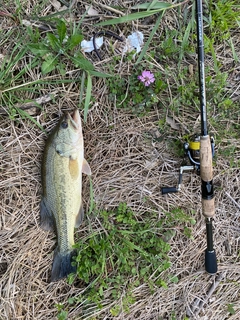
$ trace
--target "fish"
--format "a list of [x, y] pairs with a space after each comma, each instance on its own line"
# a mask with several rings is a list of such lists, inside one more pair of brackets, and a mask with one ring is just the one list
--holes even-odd
[[57, 125], [47, 139], [44, 150], [41, 169], [42, 185], [42, 198], [40, 204], [40, 224], [42, 229], [55, 231], [57, 236], [57, 245], [54, 253], [51, 276], [51, 282], [56, 281], [65, 277], [71, 273], [76, 273], [76, 266], [72, 266], [73, 257], [76, 256], [76, 251], [73, 247], [74, 243], [74, 229], [79, 227], [83, 221], [84, 215], [82, 200], [82, 172], [91, 176], [91, 169], [84, 157], [84, 143], [82, 131], [81, 116], [76, 108], [71, 115], [68, 111], [61, 118]]

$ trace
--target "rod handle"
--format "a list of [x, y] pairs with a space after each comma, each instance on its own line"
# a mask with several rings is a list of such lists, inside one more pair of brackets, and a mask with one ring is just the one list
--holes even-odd
[[213, 178], [212, 159], [212, 148], [209, 134], [205, 136], [201, 136], [200, 139], [200, 171], [201, 179], [204, 181], [211, 181]]
[[217, 262], [215, 250], [209, 251], [206, 248], [205, 253], [205, 270], [210, 274], [215, 274], [217, 271]]
[[160, 190], [162, 191], [162, 195], [169, 193], [174, 193], [178, 192], [178, 189], [175, 187], [164, 187]]

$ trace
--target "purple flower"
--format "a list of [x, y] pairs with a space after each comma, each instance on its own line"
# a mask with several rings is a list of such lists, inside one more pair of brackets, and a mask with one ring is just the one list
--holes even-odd
[[154, 74], [153, 74], [149, 71], [144, 70], [141, 75], [138, 76], [138, 79], [142, 82], [143, 82], [145, 86], [148, 86], [155, 81]]

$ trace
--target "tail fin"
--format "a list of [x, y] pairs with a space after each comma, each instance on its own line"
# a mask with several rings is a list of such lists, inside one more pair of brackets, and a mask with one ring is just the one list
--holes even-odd
[[72, 261], [72, 257], [76, 255], [76, 251], [74, 250], [70, 252], [62, 253], [58, 250], [58, 246], [55, 250], [53, 262], [51, 277], [51, 281], [56, 281], [67, 276], [68, 274], [72, 273], [76, 273], [76, 267], [71, 265]]

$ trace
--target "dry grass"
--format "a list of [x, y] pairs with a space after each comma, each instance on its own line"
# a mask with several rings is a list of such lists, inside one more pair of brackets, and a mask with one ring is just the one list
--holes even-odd
[[[190, 173], [185, 175], [183, 187], [180, 193], [161, 196], [161, 187], [174, 185], [177, 181], [181, 159], [171, 152], [169, 141], [176, 139], [176, 132], [169, 127], [168, 132], [160, 134], [158, 128], [158, 121], [163, 119], [162, 111], [157, 108], [143, 117], [138, 117], [117, 108], [108, 99], [104, 80], [98, 79], [94, 84], [93, 94], [97, 101], [90, 108], [87, 122], [84, 126], [85, 153], [91, 167], [95, 202], [98, 209], [118, 207], [119, 202], [126, 202], [139, 216], [142, 212], [157, 213], [161, 218], [164, 212], [179, 207], [192, 216], [192, 209], [197, 223], [192, 228], [193, 239], [185, 238], [177, 225], [175, 229], [176, 235], [171, 240], [170, 256], [172, 265], [168, 272], [179, 277], [178, 284], [170, 284], [168, 289], [155, 286], [153, 294], [146, 283], [133, 290], [136, 301], [130, 308], [129, 314], [122, 312], [115, 319], [137, 319], [141, 320], [176, 319], [171, 316], [174, 311], [177, 319], [183, 319], [187, 315], [194, 320], [240, 319], [240, 292], [239, 287], [240, 269], [239, 252], [240, 230], [240, 205], [239, 201], [240, 177], [238, 168], [230, 166], [229, 161], [222, 156], [218, 156], [214, 168], [214, 177], [216, 201], [216, 215], [214, 219], [214, 241], [217, 254], [219, 271], [215, 277], [205, 273], [203, 253], [206, 247], [204, 220], [201, 213], [200, 177]], [[0, 116], [0, 188], [1, 192], [0, 237], [0, 319], [42, 319], [56, 319], [57, 312], [55, 304], [61, 303], [66, 306], [68, 298], [83, 294], [85, 287], [80, 283], [75, 283], [71, 286], [64, 280], [54, 283], [49, 283], [53, 249], [55, 245], [54, 237], [51, 233], [42, 231], [39, 226], [39, 204], [41, 192], [40, 175], [41, 157], [45, 138], [45, 134], [28, 120], [24, 120], [19, 117], [12, 121], [5, 116]], [[78, 103], [79, 89], [75, 84], [58, 85], [56, 101], [44, 104], [44, 110], [34, 111], [33, 117], [48, 131], [56, 124], [60, 110], [71, 110]], [[112, 319], [110, 312], [113, 302], [106, 298], [102, 309], [98, 310], [93, 306], [75, 305], [69, 308], [68, 319]], [[191, 115], [183, 106], [178, 115], [170, 114], [182, 124], [179, 133], [180, 138], [187, 124], [194, 129], [199, 126], [198, 114]], [[226, 93], [239, 103], [239, 65], [230, 74]], [[82, 237], [90, 231], [90, 227], [97, 230], [102, 227], [96, 217], [89, 215], [82, 226], [76, 233], [76, 237]], [[224, 47], [219, 47], [217, 51], [222, 62], [228, 68], [233, 62]], [[89, 206], [89, 182], [85, 177], [83, 190], [85, 206]], [[240, 149], [238, 140], [234, 138], [229, 142], [236, 146], [235, 160], [240, 161]], [[166, 15], [164, 22], [174, 29], [176, 16]], [[0, 25], [3, 31], [3, 25], [13, 29], [15, 23], [4, 17]], [[129, 72], [129, 63], [116, 66], [124, 75]], [[109, 5], [116, 2], [102, 1], [94, 7], [102, 13], [103, 5]], [[27, 14], [33, 9], [30, 1], [22, 1]], [[43, 11], [45, 16], [55, 10], [49, 3]], [[233, 316], [228, 310], [228, 304], [232, 304], [236, 312]], [[56, 89], [49, 85], [42, 94], [46, 94]], [[227, 147], [223, 138], [217, 149]], [[93, 55], [96, 65], [103, 66], [111, 57], [100, 64]], [[91, 29], [91, 18], [85, 25], [86, 30]], [[79, 7], [78, 17], [83, 12], [84, 2]], [[233, 35], [233, 41], [238, 42], [239, 32]], [[211, 126], [211, 130], [215, 135], [219, 128]], [[124, 8], [129, 2], [117, 1]], [[225, 127], [232, 121], [226, 118]], [[32, 80], [37, 74], [28, 74]], [[146, 35], [150, 31], [142, 26]], [[10, 11], [15, 9], [13, 5], [8, 7]], [[137, 24], [133, 22], [132, 27], [137, 29]], [[169, 84], [169, 93], [171, 96], [171, 85]], [[210, 66], [213, 61], [206, 61]], [[71, 76], [76, 77], [77, 71]], [[175, 79], [169, 79], [170, 83]]]

